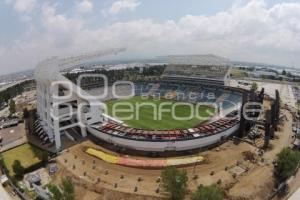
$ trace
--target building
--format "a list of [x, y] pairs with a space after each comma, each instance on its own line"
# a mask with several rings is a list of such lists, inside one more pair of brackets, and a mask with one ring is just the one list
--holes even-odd
[[251, 77], [259, 78], [266, 77], [275, 77], [275, 79], [278, 75], [278, 73], [276, 71], [268, 69], [262, 68], [260, 69], [256, 69], [253, 71], [247, 72], [248, 76]]
[[[60, 71], [76, 64], [87, 62], [83, 57], [73, 57], [64, 59], [54, 58], [46, 60], [38, 64], [35, 74], [37, 85], [37, 111], [38, 119], [35, 124], [36, 131], [43, 143], [49, 142], [55, 144], [56, 151], [60, 151], [62, 148], [61, 136], [64, 135], [71, 140], [76, 140], [76, 137], [86, 137], [89, 132], [96, 137], [107, 142], [123, 148], [127, 148], [136, 150], [161, 152], [166, 151], [181, 151], [204, 147], [211, 145], [220, 141], [236, 132], [239, 128], [239, 121], [236, 119], [229, 120], [217, 119], [208, 126], [201, 126], [184, 130], [171, 130], [166, 132], [156, 131], [148, 132], [141, 130], [136, 130], [126, 131], [122, 126], [122, 122], [104, 114], [102, 102], [80, 87], [81, 84], [75, 84], [65, 77]], [[202, 85], [201, 90], [206, 92], [213, 91], [218, 95], [218, 101], [232, 101], [238, 104], [241, 100], [241, 95], [237, 92], [224, 87], [228, 85], [231, 63], [226, 59], [212, 55], [202, 55], [198, 56], [177, 56], [171, 59], [170, 62], [162, 76], [162, 83], [150, 84], [152, 87], [146, 92], [163, 92], [161, 88], [172, 88], [171, 84], [173, 82], [182, 84], [181, 90], [186, 93], [191, 91], [184, 88], [193, 88], [193, 91], [200, 89], [199, 83]], [[230, 110], [229, 115], [233, 111], [239, 110], [239, 107], [231, 107], [227, 105]], [[135, 95], [141, 95], [136, 90]], [[205, 88], [210, 84], [210, 88]], [[87, 61], [90, 57], [91, 56], [87, 56]]]
[[[62, 75], [61, 71], [87, 62], [88, 60], [97, 58], [102, 56], [114, 54], [125, 50], [122, 48], [120, 49], [113, 49], [105, 51], [98, 51], [82, 55], [63, 58], [54, 57], [43, 61], [38, 64], [35, 71], [35, 75], [37, 96], [37, 111], [38, 119], [35, 124], [35, 129], [43, 143], [54, 143], [56, 151], [60, 151], [62, 147], [61, 140], [61, 135], [65, 135], [70, 139], [75, 141], [77, 137], [86, 137], [87, 133], [85, 124], [99, 122], [102, 120], [101, 113], [101, 102], [91, 98], [90, 95], [83, 90], [64, 76]], [[83, 112], [78, 112], [78, 108], [84, 110]]]

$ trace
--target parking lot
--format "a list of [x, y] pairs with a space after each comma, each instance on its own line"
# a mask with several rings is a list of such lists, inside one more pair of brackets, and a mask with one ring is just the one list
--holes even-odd
[[8, 128], [2, 129], [0, 131], [0, 135], [2, 138], [1, 148], [0, 152], [2, 152], [19, 145], [24, 143], [27, 141], [26, 137], [25, 126], [24, 128], [24, 123], [21, 123], [16, 126]]

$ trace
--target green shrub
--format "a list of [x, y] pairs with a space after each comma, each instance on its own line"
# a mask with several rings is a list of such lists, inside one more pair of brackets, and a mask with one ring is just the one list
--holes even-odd
[[15, 160], [13, 163], [12, 168], [14, 172], [17, 177], [22, 177], [25, 171], [24, 167], [22, 166], [20, 161], [19, 160]]
[[62, 181], [62, 185], [64, 193], [64, 199], [67, 200], [75, 200], [75, 192], [74, 185], [71, 179], [71, 178], [66, 177], [68, 178], [63, 178]]
[[75, 188], [73, 183], [71, 179], [72, 178], [67, 177], [62, 179], [62, 183], [61, 186], [62, 190], [60, 190], [57, 186], [53, 185], [49, 185], [48, 188], [51, 193], [51, 195], [50, 199], [53, 200], [75, 200]]
[[192, 200], [222, 200], [223, 198], [223, 194], [219, 187], [216, 185], [215, 184], [208, 186], [204, 186], [200, 185], [197, 189], [197, 190], [192, 196]]
[[300, 161], [300, 152], [298, 151], [293, 150], [290, 148], [284, 148], [277, 156], [277, 165], [275, 169], [275, 174], [278, 181], [279, 182], [280, 182], [284, 181], [295, 173], [295, 171], [297, 168]]
[[53, 185], [49, 185], [48, 188], [52, 195], [51, 195], [50, 199], [53, 200], [61, 200], [63, 199], [63, 195], [62, 193], [57, 186]]

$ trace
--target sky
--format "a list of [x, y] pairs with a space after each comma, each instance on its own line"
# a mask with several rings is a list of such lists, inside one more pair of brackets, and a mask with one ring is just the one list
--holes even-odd
[[165, 55], [182, 54], [215, 54], [235, 60], [249, 61], [291, 66], [300, 68], [300, 0], [211, 0], [207, 1], [197, 0], [63, 0], [0, 0], [0, 74], [4, 74], [34, 68], [40, 61], [53, 56], [69, 56], [91, 51], [122, 47], [126, 47], [126, 52], [121, 53], [115, 58], [148, 58]]

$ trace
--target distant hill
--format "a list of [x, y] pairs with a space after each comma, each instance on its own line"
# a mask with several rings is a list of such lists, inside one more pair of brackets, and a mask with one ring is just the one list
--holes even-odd
[[31, 70], [27, 70], [19, 72], [3, 75], [0, 76], [0, 84], [2, 85], [14, 82], [23, 80], [28, 79], [33, 79], [34, 75], [34, 69], [29, 69]]
[[[116, 59], [110, 60], [92, 61], [88, 62], [83, 65], [77, 65], [73, 67], [68, 69], [68, 70], [72, 70], [72, 69], [81, 67], [82, 68], [88, 68], [99, 65], [115, 65], [119, 64], [142, 63], [140, 64], [155, 63], [160, 64], [167, 63], [167, 57], [165, 56], [161, 56], [159, 57], [152, 58], [126, 59]], [[0, 85], [26, 79], [33, 79], [34, 77], [34, 69], [29, 69], [31, 70], [25, 70], [23, 71], [0, 76]], [[300, 74], [300, 68], [283, 66], [282, 65], [278, 65], [262, 63], [243, 61], [232, 61], [232, 63], [236, 66], [260, 67], [269, 68], [277, 70], [290, 70], [294, 72], [299, 72]]]

